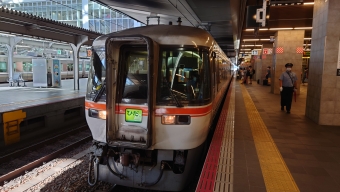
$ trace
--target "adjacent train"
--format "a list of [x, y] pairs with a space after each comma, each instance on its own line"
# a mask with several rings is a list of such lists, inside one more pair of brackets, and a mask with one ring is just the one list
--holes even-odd
[[86, 118], [94, 140], [92, 148], [91, 163], [89, 177], [89, 184], [93, 185], [99, 180], [125, 186], [165, 191], [181, 191], [195, 172], [210, 129], [213, 129], [212, 125], [213, 119], [231, 81], [233, 65], [221, 50], [214, 39], [207, 31], [193, 27], [169, 25], [151, 25], [142, 27], [129, 29], [99, 37], [93, 42], [92, 51], [91, 67], [89, 74], [85, 103], [86, 109]]
[[[25, 81], [32, 81], [33, 79], [33, 74], [32, 67], [33, 69], [32, 59], [35, 57], [23, 56], [15, 56], [13, 59], [13, 65], [14, 73], [20, 73]], [[61, 65], [61, 79], [72, 79], [73, 77], [73, 59], [65, 58], [53, 58], [59, 60]], [[7, 56], [3, 55], [0, 55], [0, 83], [3, 83], [8, 82], [9, 76], [8, 70], [7, 68]], [[81, 58], [80, 60], [79, 58], [79, 77], [82, 78], [86, 78], [88, 77], [88, 73], [90, 66], [90, 60], [85, 58]], [[48, 60], [53, 60], [51, 59], [45, 59]], [[6, 61], [6, 62], [2, 62], [2, 61]]]

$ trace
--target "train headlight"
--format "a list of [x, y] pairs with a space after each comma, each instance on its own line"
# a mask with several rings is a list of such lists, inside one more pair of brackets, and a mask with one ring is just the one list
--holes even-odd
[[162, 124], [171, 125], [189, 125], [191, 122], [191, 116], [187, 115], [163, 115], [162, 114], [161, 119]]
[[99, 118], [102, 119], [106, 119], [106, 111], [99, 111]]
[[94, 109], [89, 109], [88, 111], [88, 115], [91, 117], [102, 119], [104, 119], [105, 121], [106, 117], [106, 111]]
[[162, 118], [162, 124], [175, 124], [176, 116], [174, 115], [163, 115]]

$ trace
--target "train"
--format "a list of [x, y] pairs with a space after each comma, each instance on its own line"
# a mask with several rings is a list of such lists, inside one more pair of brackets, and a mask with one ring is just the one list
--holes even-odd
[[[20, 56], [18, 55], [13, 57], [13, 68], [15, 73], [21, 73], [22, 77], [25, 81], [33, 81], [32, 60], [33, 59], [37, 57], [24, 56]], [[73, 77], [73, 59], [67, 58], [52, 58], [55, 59], [60, 60], [61, 68], [61, 79], [72, 79]], [[8, 68], [7, 65], [7, 61], [8, 59], [6, 55], [0, 55], [0, 83], [7, 83], [9, 78]], [[79, 77], [82, 78], [87, 78], [88, 76], [88, 72], [90, 68], [90, 59], [88, 58], [80, 58], [79, 61]], [[48, 60], [52, 60], [50, 59], [45, 59]]]
[[88, 178], [89, 185], [95, 185], [98, 181], [102, 181], [129, 187], [165, 191], [180, 191], [184, 189], [198, 168], [198, 163], [204, 150], [207, 146], [207, 137], [210, 131], [214, 129], [212, 123], [225, 94], [232, 80], [234, 65], [224, 53], [210, 34], [206, 31], [200, 28], [177, 25], [148, 25], [143, 27], [133, 28], [101, 36], [94, 40], [92, 47], [91, 67], [89, 72], [85, 102], [85, 111], [87, 123], [91, 131], [93, 137]]

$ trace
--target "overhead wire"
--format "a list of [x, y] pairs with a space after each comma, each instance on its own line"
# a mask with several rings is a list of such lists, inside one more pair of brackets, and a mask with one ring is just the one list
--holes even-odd
[[[169, 0], [167, 1], [174, 7], [175, 7], [180, 14], [193, 26], [196, 26], [177, 8], [177, 5], [175, 5]], [[179, 2], [181, 3], [182, 7], [184, 7], [188, 13], [192, 16], [193, 16], [193, 17], [199, 24], [199, 20], [198, 22], [194, 17], [184, 5], [183, 4], [180, 0]]]

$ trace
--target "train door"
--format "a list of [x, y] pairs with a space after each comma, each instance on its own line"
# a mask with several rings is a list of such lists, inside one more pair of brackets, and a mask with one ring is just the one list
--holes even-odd
[[112, 37], [107, 43], [107, 61], [108, 65], [107, 72], [107, 121], [107, 135], [108, 143], [113, 146], [122, 146], [129, 147], [148, 148], [152, 142], [152, 131], [154, 123], [155, 92], [156, 81], [152, 81], [157, 78], [156, 72], [157, 72], [158, 55], [159, 49], [157, 44], [148, 37]]

